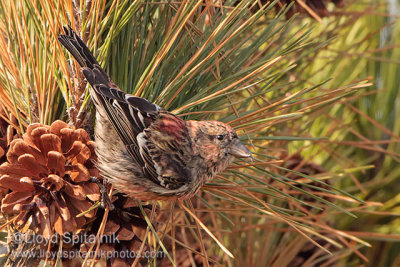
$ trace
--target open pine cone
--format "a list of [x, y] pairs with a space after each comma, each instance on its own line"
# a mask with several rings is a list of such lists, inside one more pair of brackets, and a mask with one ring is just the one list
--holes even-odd
[[75, 233], [94, 218], [96, 210], [92, 210], [79, 217], [77, 215], [88, 210], [100, 197], [99, 188], [97, 184], [90, 181], [90, 177], [99, 175], [92, 161], [95, 157], [95, 144], [84, 129], [75, 129], [61, 121], [56, 121], [50, 126], [35, 124], [29, 125], [22, 139], [15, 139], [11, 142], [7, 155], [7, 161], [0, 166], [0, 186], [9, 190], [6, 196], [2, 199], [1, 206], [2, 213], [8, 215], [15, 215], [14, 222], [17, 229], [22, 232], [31, 229], [47, 238], [56, 233], [62, 235], [67, 232]]
[[[140, 250], [145, 238], [147, 224], [136, 200], [127, 197], [119, 193], [113, 196], [113, 204], [115, 208], [109, 212], [102, 239], [97, 255], [106, 256], [107, 266], [116, 267], [131, 266], [137, 257], [140, 257], [136, 266], [146, 266], [147, 261], [152, 257], [143, 257], [152, 250], [147, 244], [144, 244], [143, 250]], [[97, 218], [92, 224], [91, 229], [88, 233], [90, 235], [96, 235], [102, 220], [104, 210], [99, 210]], [[83, 255], [89, 251], [91, 243], [80, 244], [80, 250]], [[151, 218], [152, 205], [143, 205], [143, 208], [148, 218]], [[142, 255], [138, 255], [140, 251]], [[156, 213], [159, 211], [156, 208]]]

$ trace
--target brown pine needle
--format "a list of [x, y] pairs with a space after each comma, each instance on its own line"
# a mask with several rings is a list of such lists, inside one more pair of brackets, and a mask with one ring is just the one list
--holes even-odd
[[296, 0], [297, 3], [303, 8], [316, 20], [320, 23], [322, 23], [322, 20], [320, 16], [316, 13], [305, 3], [301, 0]]
[[207, 233], [218, 245], [229, 257], [234, 258], [233, 254], [215, 237], [212, 233], [204, 224], [190, 209], [186, 207], [182, 201], [178, 201], [180, 207], [185, 210], [188, 214], [190, 214], [193, 219], [202, 227], [202, 229], [206, 231]]

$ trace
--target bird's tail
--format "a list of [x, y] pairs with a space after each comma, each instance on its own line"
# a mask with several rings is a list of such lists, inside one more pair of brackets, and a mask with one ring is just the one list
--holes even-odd
[[101, 84], [116, 88], [116, 85], [112, 82], [110, 78], [102, 68], [96, 59], [85, 44], [77, 34], [73, 31], [71, 27], [63, 26], [64, 34], [59, 35], [58, 39], [61, 44], [68, 50], [77, 61], [83, 69], [82, 71], [85, 77], [90, 84], [94, 87]]
[[68, 50], [77, 61], [81, 67], [87, 67], [92, 69], [95, 65], [99, 65], [99, 64], [83, 41], [80, 38], [72, 29], [71, 27], [63, 26], [64, 34], [59, 35], [58, 39], [61, 44]]

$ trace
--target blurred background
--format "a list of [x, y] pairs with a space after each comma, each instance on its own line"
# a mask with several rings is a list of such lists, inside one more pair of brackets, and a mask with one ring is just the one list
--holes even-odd
[[[49, 125], [59, 118], [76, 128], [83, 127], [92, 137], [93, 129], [93, 110], [86, 90], [86, 84], [77, 66], [56, 41], [64, 25], [69, 25], [79, 33], [114, 81], [122, 90], [148, 99], [186, 119], [217, 119], [230, 123], [253, 152], [256, 159], [254, 163], [239, 161], [204, 187], [198, 196], [180, 206], [174, 203], [152, 203], [159, 208], [154, 220], [159, 228], [146, 231], [148, 248], [169, 251], [170, 257], [148, 262], [155, 266], [196, 266], [218, 265], [231, 266], [400, 266], [400, 107], [400, 0], [342, 0], [208, 1], [71, 1], [10, 0], [0, 2], [0, 163], [6, 162], [12, 140], [21, 137], [30, 123], [40, 123]], [[13, 226], [11, 214], [2, 217], [4, 238], [14, 231], [28, 231]], [[84, 226], [80, 231], [99, 231], [99, 219]], [[2, 198], [11, 192], [0, 184]]]

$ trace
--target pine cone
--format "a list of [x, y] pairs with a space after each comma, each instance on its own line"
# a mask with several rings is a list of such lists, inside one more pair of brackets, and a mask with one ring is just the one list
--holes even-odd
[[89, 180], [92, 175], [97, 177], [98, 173], [92, 161], [95, 159], [94, 143], [84, 129], [75, 129], [61, 121], [56, 121], [50, 127], [39, 124], [33, 124], [29, 125], [22, 139], [15, 139], [11, 142], [7, 157], [8, 162], [3, 163], [0, 167], [0, 186], [10, 191], [1, 202], [1, 210], [3, 214], [10, 215], [16, 214], [14, 224], [19, 231], [24, 232], [29, 228], [42, 235], [47, 239], [55, 233], [62, 235], [67, 232], [75, 233], [94, 218], [96, 210], [92, 210], [81, 217], [75, 217], [81, 213], [88, 210], [100, 197], [98, 185]]
[[[177, 266], [184, 267], [189, 267], [193, 266], [191, 258], [193, 258], [196, 267], [197, 266], [203, 266], [203, 260], [202, 256], [196, 254], [186, 248], [184, 248], [180, 246], [177, 247], [175, 251], [176, 263]], [[160, 262], [159, 267], [173, 267], [173, 265], [171, 261], [167, 258], [163, 258]], [[194, 250], [200, 251], [201, 249], [200, 244], [201, 243], [197, 242], [190, 243], [190, 248]], [[171, 251], [171, 249], [168, 250]], [[210, 264], [212, 267], [211, 263]]]
[[[126, 197], [119, 193], [113, 196], [113, 204], [115, 208], [109, 213], [103, 235], [103, 239], [101, 243], [100, 248], [97, 255], [106, 255], [111, 256], [106, 259], [107, 266], [119, 267], [126, 266], [131, 266], [140, 250], [140, 248], [144, 240], [147, 224], [136, 200]], [[101, 223], [103, 210], [100, 210], [96, 220], [93, 223], [88, 235], [96, 235]], [[88, 252], [91, 244], [89, 243], [80, 244], [80, 250], [83, 255]], [[151, 217], [152, 205], [144, 205], [143, 207], [149, 219]], [[141, 257], [138, 262], [140, 264], [146, 267], [146, 257]], [[149, 246], [145, 244], [142, 254], [151, 251]]]
[[[11, 237], [7, 243], [8, 248], [8, 252], [3, 266], [21, 267], [26, 266], [39, 266], [39, 264], [42, 259], [39, 257], [40, 253], [41, 246], [29, 241], [30, 242], [21, 242], [15, 237], [20, 235], [21, 233], [17, 231], [14, 231]], [[24, 238], [27, 240], [32, 240], [34, 235], [33, 231], [29, 230], [24, 233]]]

